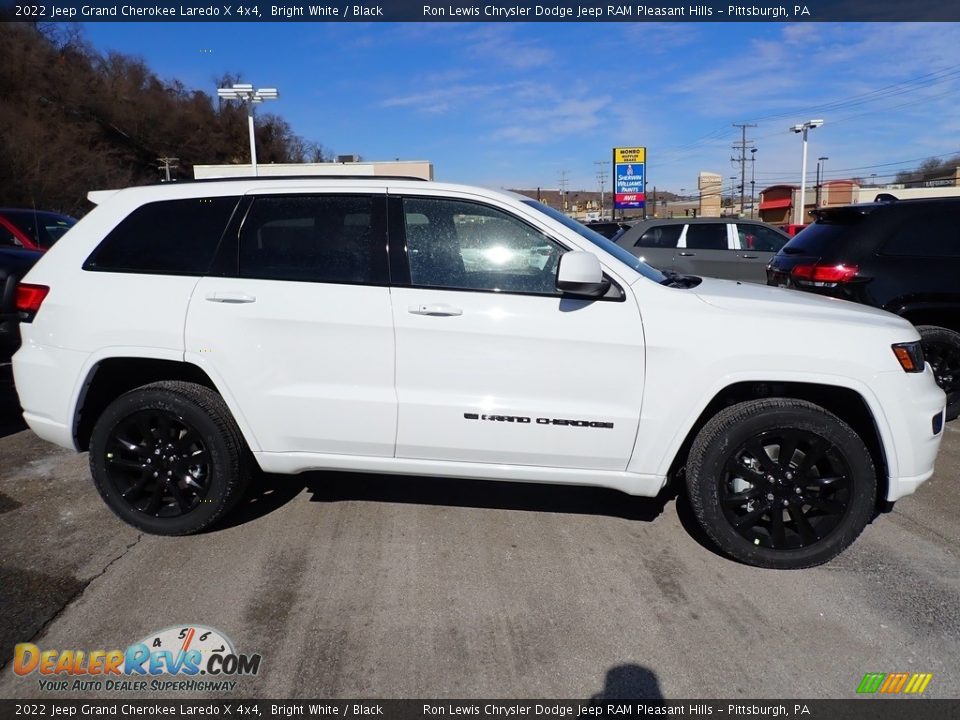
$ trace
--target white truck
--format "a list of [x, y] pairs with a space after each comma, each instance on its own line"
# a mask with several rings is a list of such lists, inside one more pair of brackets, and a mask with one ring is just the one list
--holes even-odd
[[26, 422], [40, 437], [65, 447], [88, 451], [95, 486], [117, 516], [148, 533], [189, 534], [213, 524], [237, 502], [252, 472], [295, 473], [320, 469], [602, 486], [639, 496], [657, 496], [672, 480], [683, 486], [706, 533], [729, 556], [761, 567], [798, 568], [824, 563], [847, 547], [881, 508], [913, 491], [932, 474], [943, 428], [944, 398], [923, 358], [917, 332], [908, 322], [880, 310], [777, 288], [661, 273], [572, 219], [523, 196], [471, 187], [395, 178], [249, 178], [169, 184], [90, 193], [97, 206], [37, 263], [17, 290], [23, 342], [12, 363]]

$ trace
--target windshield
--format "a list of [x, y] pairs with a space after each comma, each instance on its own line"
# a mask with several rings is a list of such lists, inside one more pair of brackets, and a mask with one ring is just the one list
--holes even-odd
[[40, 247], [46, 249], [50, 247], [77, 222], [74, 218], [67, 216], [49, 212], [25, 210], [7, 210], [2, 212], [6, 218]]
[[661, 284], [666, 278], [664, 274], [648, 265], [605, 237], [559, 211], [534, 200], [523, 200], [524, 203], [550, 217], [578, 234], [621, 262], [650, 280]]

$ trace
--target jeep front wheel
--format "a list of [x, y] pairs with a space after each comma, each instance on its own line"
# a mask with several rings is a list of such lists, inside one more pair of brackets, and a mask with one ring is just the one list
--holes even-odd
[[155, 383], [125, 393], [108, 406], [95, 424], [91, 439], [89, 461], [95, 485], [111, 510], [127, 523], [149, 533], [163, 535], [183, 535], [196, 532], [212, 524], [230, 509], [242, 494], [249, 477], [245, 443], [221, 396], [204, 386], [173, 381]]
[[762, 567], [793, 569], [819, 565], [835, 557], [854, 541], [872, 517], [878, 487], [872, 457], [859, 436], [839, 418], [813, 403], [790, 399], [766, 399], [737, 404], [721, 411], [701, 429], [691, 448], [687, 464], [687, 488], [694, 513], [707, 534], [723, 552], [743, 562]]

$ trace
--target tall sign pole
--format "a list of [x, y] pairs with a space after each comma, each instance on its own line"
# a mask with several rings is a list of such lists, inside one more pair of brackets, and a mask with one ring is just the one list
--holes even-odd
[[614, 209], [620, 209], [622, 219], [624, 209], [645, 209], [646, 160], [646, 147], [623, 147], [613, 149], [613, 181]]

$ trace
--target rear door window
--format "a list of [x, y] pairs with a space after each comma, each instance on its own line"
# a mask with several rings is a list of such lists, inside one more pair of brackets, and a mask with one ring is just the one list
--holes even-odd
[[690, 249], [711, 250], [728, 250], [727, 231], [727, 225], [722, 223], [703, 223], [701, 224], [691, 224], [687, 227], [686, 238], [686, 247]]
[[145, 204], [136, 209], [113, 229], [93, 252], [84, 265], [84, 270], [158, 274], [189, 275], [202, 275], [207, 272], [227, 224], [238, 202], [239, 197], [212, 197], [162, 201]]
[[256, 198], [244, 221], [240, 237], [239, 276], [271, 280], [384, 285], [388, 283], [388, 263], [383, 199], [365, 195], [312, 195], [308, 196], [264, 196]]

